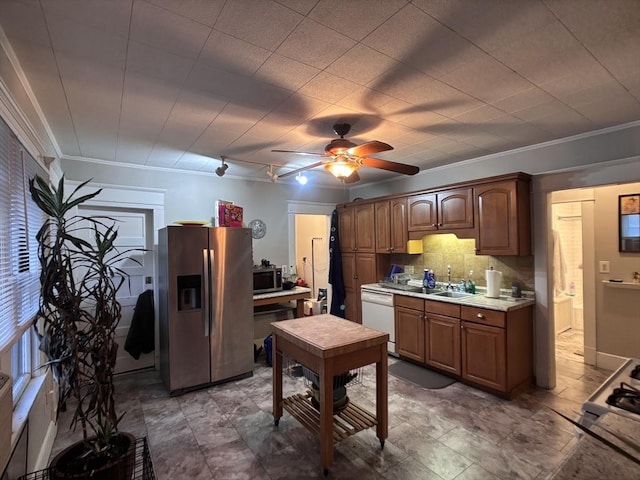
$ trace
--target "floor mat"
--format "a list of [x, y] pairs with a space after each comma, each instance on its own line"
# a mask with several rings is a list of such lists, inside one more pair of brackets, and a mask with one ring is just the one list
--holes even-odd
[[399, 360], [389, 366], [388, 370], [390, 374], [398, 378], [405, 380], [422, 387], [430, 389], [440, 389], [449, 386], [457, 381], [452, 378], [434, 371], [403, 361]]

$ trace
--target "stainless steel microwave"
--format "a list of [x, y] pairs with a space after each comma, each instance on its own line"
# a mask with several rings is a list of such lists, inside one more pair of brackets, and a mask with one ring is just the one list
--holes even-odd
[[282, 269], [274, 267], [253, 268], [253, 292], [254, 294], [274, 292], [282, 290]]

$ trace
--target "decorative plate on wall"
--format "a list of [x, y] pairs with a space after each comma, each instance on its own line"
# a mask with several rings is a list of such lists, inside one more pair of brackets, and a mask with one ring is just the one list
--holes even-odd
[[249, 224], [249, 226], [252, 230], [252, 237], [255, 239], [260, 239], [264, 237], [266, 233], [267, 228], [265, 222], [259, 219], [253, 219]]

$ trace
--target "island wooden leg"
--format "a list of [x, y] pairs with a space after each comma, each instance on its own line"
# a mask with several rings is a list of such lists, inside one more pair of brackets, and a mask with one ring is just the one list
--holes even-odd
[[273, 410], [274, 422], [276, 426], [278, 425], [283, 413], [282, 392], [282, 374], [283, 364], [282, 353], [279, 351], [277, 343], [277, 335], [273, 334], [272, 337], [272, 374], [273, 396]]
[[385, 343], [380, 346], [380, 358], [376, 365], [376, 406], [377, 428], [377, 435], [381, 444], [381, 448], [384, 448], [384, 444], [388, 434], [388, 366], [387, 345]]
[[329, 365], [325, 362], [321, 366], [319, 374], [320, 420], [320, 444], [321, 464], [325, 477], [328, 473], [328, 469], [333, 464], [333, 372]]

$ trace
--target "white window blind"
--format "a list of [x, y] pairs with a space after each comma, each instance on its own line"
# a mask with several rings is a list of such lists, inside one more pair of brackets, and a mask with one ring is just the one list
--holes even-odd
[[39, 276], [40, 268], [37, 257], [37, 243], [35, 237], [45, 217], [32, 200], [28, 188], [28, 179], [37, 175], [46, 175], [4, 122], [0, 120], [0, 305], [0, 350], [3, 350], [18, 339], [34, 318], [38, 308], [39, 294]]

